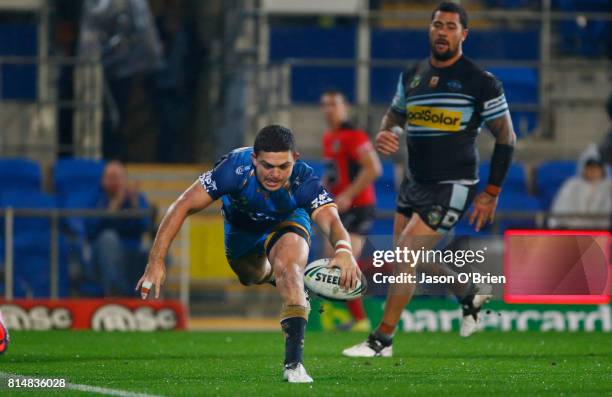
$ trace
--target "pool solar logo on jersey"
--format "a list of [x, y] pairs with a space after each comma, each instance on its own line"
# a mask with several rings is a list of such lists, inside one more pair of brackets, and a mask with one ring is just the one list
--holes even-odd
[[423, 106], [408, 106], [407, 109], [409, 125], [427, 127], [436, 130], [454, 132], [459, 131], [461, 127], [461, 117], [462, 115], [460, 111], [452, 111], [445, 109], [441, 109], [433, 107]]
[[417, 87], [420, 83], [421, 78], [419, 77], [421, 76], [418, 75], [414, 76], [410, 84], [410, 88], [414, 88]]

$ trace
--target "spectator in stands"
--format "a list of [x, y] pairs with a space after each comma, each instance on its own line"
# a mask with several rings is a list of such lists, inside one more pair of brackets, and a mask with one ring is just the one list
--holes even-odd
[[554, 214], [582, 214], [587, 215], [608, 214], [612, 213], [612, 181], [606, 175], [606, 169], [601, 159], [596, 157], [591, 157], [585, 161], [584, 166], [579, 168], [579, 175], [571, 178], [565, 182], [555, 197], [551, 210], [552, 215], [548, 225], [553, 228], [584, 229], [606, 229], [610, 227], [610, 216], [598, 217], [596, 219], [582, 216], [555, 217]]
[[[104, 158], [116, 158], [135, 157], [129, 150], [129, 145], [139, 131], [129, 127], [128, 119], [133, 121], [136, 112], [143, 112], [150, 106], [151, 82], [154, 73], [162, 64], [162, 50], [158, 32], [147, 0], [88, 0], [83, 2], [77, 51], [79, 58], [88, 61], [100, 60], [104, 70], [105, 88], [105, 107], [104, 111], [102, 149]], [[140, 93], [139, 101], [133, 99]]]
[[[94, 280], [101, 280], [105, 296], [114, 295], [133, 295], [132, 287], [136, 282], [140, 273], [147, 262], [147, 251], [141, 247], [142, 237], [147, 231], [150, 224], [150, 217], [144, 216], [140, 218], [88, 218], [86, 228], [89, 240], [92, 244], [92, 255], [91, 272]], [[148, 209], [149, 205], [143, 193], [139, 192], [136, 186], [128, 182], [127, 172], [123, 164], [118, 161], [111, 161], [105, 167], [99, 192], [95, 202], [95, 207], [113, 212], [125, 210]]]

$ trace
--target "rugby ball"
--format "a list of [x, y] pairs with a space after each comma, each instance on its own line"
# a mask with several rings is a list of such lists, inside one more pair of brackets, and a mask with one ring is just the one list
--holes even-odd
[[331, 300], [347, 301], [359, 298], [365, 294], [367, 287], [366, 278], [362, 275], [361, 279], [357, 284], [355, 289], [345, 290], [339, 286], [341, 272], [339, 268], [331, 268], [327, 266], [332, 259], [324, 258], [312, 262], [306, 266], [304, 276], [304, 283], [308, 290], [321, 297]]

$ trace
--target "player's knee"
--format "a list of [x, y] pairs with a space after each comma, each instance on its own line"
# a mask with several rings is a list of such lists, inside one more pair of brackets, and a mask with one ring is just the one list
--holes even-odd
[[252, 278], [248, 276], [243, 275], [239, 275], [238, 278], [240, 283], [245, 286], [249, 286], [253, 284], [255, 284]]
[[246, 272], [238, 274], [238, 278], [241, 284], [247, 286], [257, 284], [261, 284], [264, 280], [266, 275], [265, 271], [251, 269]]
[[287, 285], [299, 285], [301, 277], [301, 270], [297, 263], [291, 262], [287, 263], [283, 263], [277, 262], [274, 267], [274, 273], [275, 279], [277, 283], [281, 283]]

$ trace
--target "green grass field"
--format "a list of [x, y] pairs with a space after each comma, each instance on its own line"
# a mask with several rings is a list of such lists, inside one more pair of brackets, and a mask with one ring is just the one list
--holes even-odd
[[[280, 333], [215, 333], [193, 332], [161, 333], [58, 332], [13, 332], [10, 350], [0, 358], [0, 372], [48, 378], [66, 378], [68, 382], [141, 393], [170, 396], [224, 395], [228, 396], [269, 395], [315, 396], [348, 395], [352, 396], [459, 395], [592, 395], [597, 396], [612, 395], [612, 335], [601, 333], [482, 333], [465, 340], [453, 333], [400, 334], [394, 346], [395, 356], [389, 359], [350, 359], [339, 356], [342, 348], [362, 340], [363, 335], [317, 332], [307, 333], [305, 365], [316, 382], [310, 385], [291, 385], [281, 381], [282, 339]], [[63, 389], [52, 394], [52, 389], [24, 390], [8, 389], [6, 377], [1, 380], [0, 395], [92, 395], [82, 392]]]

